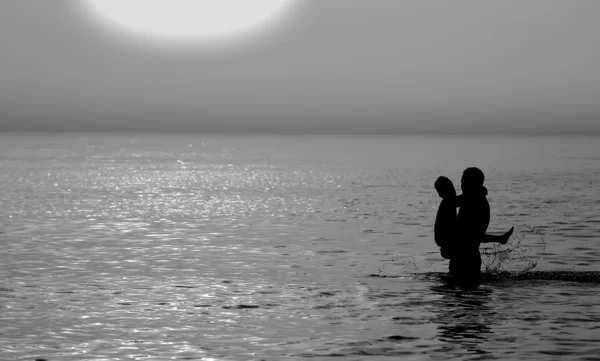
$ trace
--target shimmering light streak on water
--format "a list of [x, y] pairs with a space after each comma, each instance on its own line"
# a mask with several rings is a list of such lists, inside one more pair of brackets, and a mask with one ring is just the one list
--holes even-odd
[[[589, 138], [475, 138], [395, 137], [373, 138], [214, 136], [1, 135], [0, 152], [0, 232], [0, 360], [30, 360], [40, 356], [52, 360], [270, 360], [315, 358], [398, 359], [493, 357], [497, 359], [588, 359], [598, 354], [600, 311], [597, 306], [600, 221], [597, 210], [600, 200], [591, 186], [600, 176], [599, 141]], [[436, 273], [446, 269], [431, 236], [438, 199], [431, 185], [438, 175], [447, 174], [458, 187], [461, 170], [474, 164], [486, 171], [493, 219], [491, 231], [501, 231], [514, 224], [526, 243], [536, 241], [521, 225], [536, 226], [547, 240], [534, 279], [490, 279], [476, 292], [459, 298]], [[575, 275], [574, 271], [590, 272], [588, 278]]]

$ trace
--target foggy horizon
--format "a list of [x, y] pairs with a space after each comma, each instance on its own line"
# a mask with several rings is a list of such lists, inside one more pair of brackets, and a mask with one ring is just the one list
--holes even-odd
[[600, 48], [596, 45], [600, 27], [594, 16], [599, 13], [600, 3], [593, 1], [510, 1], [482, 3], [462, 0], [451, 4], [423, 1], [299, 0], [287, 19], [246, 41], [226, 49], [199, 47], [180, 52], [139, 43], [92, 23], [77, 10], [77, 1], [6, 0], [0, 4], [0, 46], [7, 50], [0, 61], [0, 132], [171, 132], [301, 134], [600, 134], [600, 71]]
[[[500, 121], [492, 124], [485, 124], [477, 123], [478, 118], [465, 123], [463, 127], [459, 126], [454, 122], [443, 124], [444, 120], [438, 119], [428, 123], [423, 121], [415, 120], [411, 122], [406, 121], [398, 126], [383, 122], [366, 124], [346, 123], [342, 126], [321, 124], [317, 121], [306, 121], [296, 125], [287, 123], [279, 126], [265, 120], [265, 124], [255, 121], [247, 125], [234, 122], [227, 122], [217, 116], [198, 124], [189, 120], [180, 120], [174, 127], [172, 123], [141, 123], [135, 124], [121, 123], [121, 119], [117, 118], [103, 117], [101, 123], [97, 124], [90, 122], [82, 123], [78, 120], [86, 118], [74, 118], [70, 121], [59, 122], [54, 117], [52, 122], [41, 121], [37, 123], [21, 118], [18, 122], [8, 125], [3, 122], [0, 126], [0, 133], [149, 133], [244, 134], [319, 135], [475, 135], [576, 135], [595, 136], [600, 135], [600, 128], [596, 123], [599, 119], [595, 117], [582, 117], [579, 124], [568, 117], [556, 117], [554, 124], [545, 124], [544, 128], [520, 122], [513, 122], [508, 128], [505, 122]], [[86, 119], [99, 119], [98, 115]], [[49, 119], [45, 117], [40, 119]]]

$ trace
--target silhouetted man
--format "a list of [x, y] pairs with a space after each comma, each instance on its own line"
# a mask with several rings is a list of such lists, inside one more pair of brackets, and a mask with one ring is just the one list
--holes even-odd
[[482, 171], [477, 168], [468, 168], [463, 173], [461, 180], [461, 188], [463, 196], [462, 203], [457, 218], [457, 231], [456, 235], [453, 254], [450, 260], [449, 271], [454, 283], [466, 289], [474, 289], [479, 286], [480, 280], [481, 256], [479, 252], [479, 248], [489, 224], [490, 220], [490, 209], [489, 204], [486, 198], [487, 192], [483, 185], [485, 177]]

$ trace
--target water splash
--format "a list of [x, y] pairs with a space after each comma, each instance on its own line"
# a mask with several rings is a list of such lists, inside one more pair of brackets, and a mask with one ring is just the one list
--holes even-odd
[[515, 232], [507, 244], [503, 245], [496, 243], [488, 244], [480, 249], [482, 260], [482, 264], [485, 274], [493, 276], [511, 272], [517, 275], [527, 273], [533, 270], [537, 265], [540, 258], [540, 254], [544, 252], [546, 243], [545, 236], [539, 228], [526, 224], [522, 224], [514, 228]]

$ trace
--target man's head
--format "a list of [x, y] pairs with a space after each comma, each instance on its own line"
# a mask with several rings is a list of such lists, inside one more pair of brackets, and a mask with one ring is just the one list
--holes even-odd
[[436, 180], [436, 181], [434, 185], [438, 193], [441, 198], [452, 197], [456, 196], [456, 192], [453, 184], [449, 178], [442, 176]]
[[466, 169], [463, 173], [461, 180], [461, 189], [464, 194], [475, 194], [481, 191], [484, 183], [485, 177], [483, 173], [480, 169], [473, 167]]

